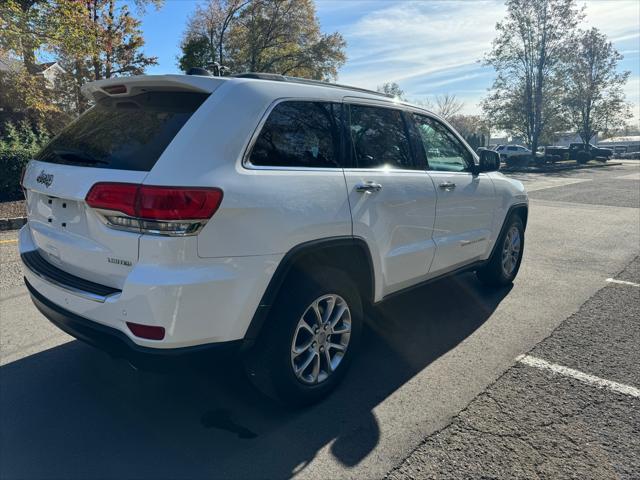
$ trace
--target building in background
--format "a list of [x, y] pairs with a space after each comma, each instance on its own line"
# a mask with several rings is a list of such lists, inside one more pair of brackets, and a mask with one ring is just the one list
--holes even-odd
[[613, 150], [615, 154], [629, 153], [634, 152], [640, 152], [640, 135], [636, 135], [632, 136], [621, 136], [609, 138], [598, 142], [598, 147], [609, 148]]

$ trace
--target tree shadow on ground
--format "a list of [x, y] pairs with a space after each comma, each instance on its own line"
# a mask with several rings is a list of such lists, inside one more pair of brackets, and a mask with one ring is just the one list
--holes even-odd
[[509, 290], [487, 290], [469, 273], [430, 284], [384, 302], [376, 310], [365, 331], [361, 351], [340, 389], [322, 403], [302, 411], [287, 411], [262, 398], [243, 380], [233, 362], [217, 365], [207, 376], [201, 372], [185, 371], [162, 375], [138, 371], [76, 341], [22, 359], [0, 368], [0, 418], [1, 422], [0, 469], [1, 478], [287, 478], [300, 471], [328, 444], [335, 459], [346, 466], [356, 465], [376, 448], [380, 433], [373, 409], [425, 367], [469, 336], [488, 319]]

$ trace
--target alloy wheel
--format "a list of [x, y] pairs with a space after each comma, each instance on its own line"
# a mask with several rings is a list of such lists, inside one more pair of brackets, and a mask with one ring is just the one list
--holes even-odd
[[504, 241], [502, 255], [502, 268], [503, 272], [506, 277], [511, 277], [516, 268], [520, 256], [521, 246], [521, 238], [520, 231], [514, 224], [508, 231]]
[[318, 384], [328, 379], [342, 362], [348, 347], [351, 334], [351, 314], [347, 302], [340, 296], [336, 294], [327, 294], [318, 298], [311, 303], [300, 318], [295, 330], [291, 346], [291, 364], [296, 378], [303, 383], [309, 385]]

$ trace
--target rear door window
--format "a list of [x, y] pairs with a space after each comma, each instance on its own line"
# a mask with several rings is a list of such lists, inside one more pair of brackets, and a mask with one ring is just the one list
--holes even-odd
[[340, 156], [341, 104], [326, 102], [297, 101], [285, 101], [276, 105], [269, 115], [251, 151], [249, 159], [252, 166], [263, 166], [317, 168], [341, 168]]
[[411, 153], [409, 139], [401, 111], [387, 108], [359, 105], [350, 105], [350, 134], [352, 145], [352, 152], [355, 157], [354, 166], [358, 168], [369, 168], [422, 169], [415, 162]]
[[46, 162], [114, 169], [144, 171], [151, 170], [162, 153], [180, 130], [208, 96], [208, 94], [185, 92], [150, 92], [126, 98], [104, 98], [67, 127], [46, 146], [35, 159]]

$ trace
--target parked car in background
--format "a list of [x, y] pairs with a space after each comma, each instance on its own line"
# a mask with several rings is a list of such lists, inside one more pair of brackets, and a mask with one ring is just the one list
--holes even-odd
[[500, 145], [495, 149], [499, 154], [502, 161], [508, 166], [527, 164], [532, 158], [532, 151], [522, 145]]
[[556, 146], [542, 146], [537, 149], [536, 156], [536, 163], [554, 163], [563, 160], [569, 160], [569, 151], [568, 147]]
[[585, 163], [591, 160], [599, 159], [597, 160], [608, 161], [613, 155], [613, 150], [606, 148], [599, 148], [591, 144], [575, 143], [571, 143], [569, 146], [569, 159], [575, 160], [579, 163]]

